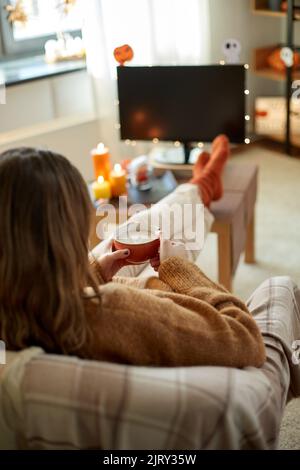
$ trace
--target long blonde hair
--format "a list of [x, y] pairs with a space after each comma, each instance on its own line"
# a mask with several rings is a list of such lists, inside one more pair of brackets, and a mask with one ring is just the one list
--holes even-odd
[[8, 349], [18, 350], [31, 345], [38, 345], [50, 352], [74, 354], [88, 341], [89, 332], [84, 312], [83, 288], [87, 285], [97, 286], [88, 259], [88, 244], [92, 213], [92, 207], [86, 185], [78, 170], [64, 157], [49, 151], [27, 148], [20, 148], [8, 151], [0, 155], [0, 339], [4, 340]]

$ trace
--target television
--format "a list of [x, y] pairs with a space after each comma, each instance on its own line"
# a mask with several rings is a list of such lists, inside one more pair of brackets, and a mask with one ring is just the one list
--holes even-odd
[[156, 139], [160, 141], [177, 141], [184, 145], [186, 164], [188, 160], [192, 142], [211, 142], [219, 133], [225, 133], [232, 143], [244, 143], [246, 130], [245, 119], [245, 91], [246, 73], [244, 65], [206, 65], [204, 66], [164, 66], [118, 67], [117, 73], [118, 79], [119, 112], [120, 118], [120, 131], [122, 140], [140, 140], [144, 141]]

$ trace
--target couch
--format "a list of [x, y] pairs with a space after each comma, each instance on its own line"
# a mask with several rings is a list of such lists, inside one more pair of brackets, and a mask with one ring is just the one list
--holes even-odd
[[267, 281], [258, 288], [249, 301], [249, 307], [260, 327], [266, 344], [267, 360], [262, 369], [248, 368], [242, 370], [222, 367], [154, 368], [136, 367], [82, 360], [77, 358], [45, 354], [42, 350], [35, 348], [16, 353], [8, 354], [8, 364], [0, 367], [0, 449], [173, 449], [275, 449], [277, 445], [281, 418], [287, 399], [300, 394], [300, 377], [299, 366], [292, 361], [292, 342], [300, 338], [299, 291], [289, 278], [278, 278]]

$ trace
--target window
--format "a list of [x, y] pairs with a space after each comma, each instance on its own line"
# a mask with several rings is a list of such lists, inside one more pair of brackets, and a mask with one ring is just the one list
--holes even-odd
[[20, 54], [25, 55], [44, 53], [44, 44], [48, 39], [55, 38], [57, 32], [68, 31], [73, 35], [77, 35], [81, 34], [82, 16], [80, 9], [80, 0], [75, 1], [68, 14], [64, 14], [64, 0], [23, 0], [19, 3], [23, 8], [28, 20], [25, 24], [19, 23], [12, 24], [7, 20], [8, 14], [5, 7], [8, 5], [15, 6], [18, 0], [0, 0], [0, 26], [4, 52], [7, 55], [15, 55]]

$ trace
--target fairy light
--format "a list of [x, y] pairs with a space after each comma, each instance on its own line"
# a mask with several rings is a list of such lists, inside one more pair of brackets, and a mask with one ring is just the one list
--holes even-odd
[[175, 147], [180, 147], [181, 143], [179, 141], [175, 141], [174, 144]]
[[204, 146], [203, 142], [198, 142], [197, 146], [199, 147], [197, 148], [203, 148]]
[[153, 144], [158, 144], [159, 143], [159, 139], [157, 138], [153, 138], [153, 142], [152, 140]]
[[220, 62], [220, 65], [225, 65], [225, 61], [224, 60], [220, 60], [219, 64]]
[[247, 71], [249, 68], [249, 64], [244, 64], [244, 67]]
[[126, 139], [125, 142], [126, 145], [130, 145], [131, 141], [128, 139]]
[[249, 138], [246, 138], [245, 140], [245, 144], [249, 145], [251, 142]]
[[131, 144], [133, 147], [136, 146], [136, 141], [133, 140], [131, 143]]
[[250, 121], [250, 119], [251, 119], [249, 115], [245, 115], [245, 119], [246, 121]]
[[244, 91], [245, 95], [249, 95], [250, 93], [251, 92], [247, 89]]
[[115, 125], [115, 129], [118, 130], [122, 127], [121, 126], [120, 123], [116, 123]]

